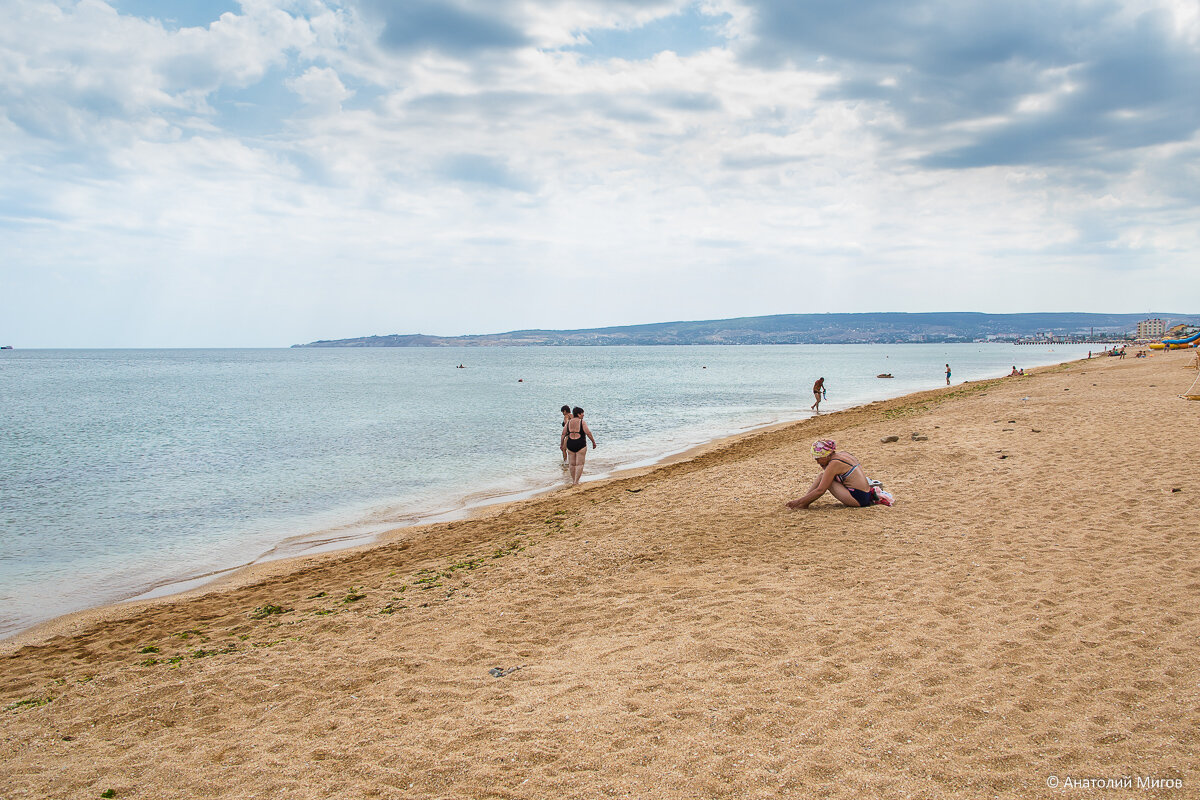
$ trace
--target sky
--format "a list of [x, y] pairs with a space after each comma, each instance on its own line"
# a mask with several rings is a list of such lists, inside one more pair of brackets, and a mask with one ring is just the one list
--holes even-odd
[[789, 313], [908, 311], [1200, 313], [1200, 4], [1192, 0], [700, 0], [6, 0], [0, 35], [0, 343], [23, 347], [265, 347], [376, 334], [456, 335], [533, 328], [559, 329]]

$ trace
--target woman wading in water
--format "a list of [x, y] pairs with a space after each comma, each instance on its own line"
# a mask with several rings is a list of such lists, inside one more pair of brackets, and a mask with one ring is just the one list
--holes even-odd
[[[568, 421], [572, 418], [571, 406], [566, 405], [561, 406], [561, 412], [563, 416], [562, 425], [564, 431]], [[562, 465], [564, 468], [568, 466], [568, 453], [565, 442], [565, 438], [560, 436], [560, 447], [562, 455]]]
[[592, 449], [596, 447], [595, 439], [587, 424], [583, 419], [584, 411], [581, 407], [575, 406], [572, 411], [573, 415], [563, 426], [561, 443], [567, 452], [569, 471], [572, 485], [579, 484], [582, 474], [586, 457], [587, 439], [591, 440]]

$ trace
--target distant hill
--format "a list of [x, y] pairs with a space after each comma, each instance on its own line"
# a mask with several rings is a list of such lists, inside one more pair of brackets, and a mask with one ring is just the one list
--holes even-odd
[[1200, 315], [1155, 313], [1151, 314], [1036, 313], [1020, 314], [989, 314], [969, 312], [941, 312], [919, 313], [882, 312], [779, 315], [703, 321], [685, 321], [574, 330], [524, 330], [493, 334], [461, 336], [435, 336], [419, 334], [397, 334], [311, 342], [293, 347], [381, 347], [643, 345], [849, 343], [948, 342], [982, 339], [1031, 337], [1038, 334], [1116, 336], [1133, 333], [1138, 322], [1149, 317], [1163, 318], [1167, 325], [1200, 323]]

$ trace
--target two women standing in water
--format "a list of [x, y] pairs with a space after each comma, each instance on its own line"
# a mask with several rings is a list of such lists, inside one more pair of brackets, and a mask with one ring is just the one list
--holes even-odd
[[596, 448], [596, 442], [587, 424], [583, 418], [585, 410], [577, 406], [570, 410], [570, 416], [568, 416], [568, 406], [563, 406], [564, 419], [560, 441], [560, 445], [568, 466], [572, 485], [579, 484], [582, 474], [586, 457], [587, 439], [591, 440], [592, 449]]

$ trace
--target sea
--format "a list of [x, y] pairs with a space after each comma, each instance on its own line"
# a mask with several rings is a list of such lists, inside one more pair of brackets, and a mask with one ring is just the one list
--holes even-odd
[[811, 415], [813, 381], [825, 377], [825, 412], [945, 385], [944, 364], [951, 363], [954, 383], [1006, 375], [1014, 365], [1025, 368], [1081, 358], [1089, 347], [965, 344], [329, 349], [0, 350], [0, 638], [68, 612], [192, 588], [246, 564], [361, 544], [394, 527], [460, 517], [479, 506], [565, 486], [559, 443], [562, 404], [582, 406], [599, 446], [588, 454], [584, 481], [652, 463], [717, 438]]

